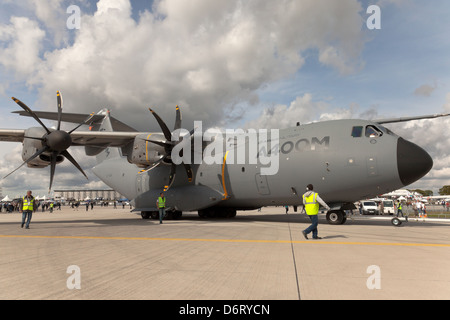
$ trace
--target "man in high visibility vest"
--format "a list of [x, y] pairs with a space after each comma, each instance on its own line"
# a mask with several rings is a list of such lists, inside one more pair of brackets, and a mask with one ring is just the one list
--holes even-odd
[[302, 232], [303, 236], [308, 239], [307, 235], [312, 232], [313, 234], [313, 239], [322, 239], [318, 235], [318, 228], [317, 230], [318, 222], [318, 218], [319, 208], [321, 204], [327, 211], [331, 208], [322, 200], [318, 194], [313, 191], [313, 185], [309, 184], [307, 187], [307, 192], [303, 196], [303, 202], [304, 208], [312, 223], [309, 227]]
[[159, 212], [160, 225], [161, 223], [162, 225], [162, 220], [164, 219], [165, 215], [165, 208], [166, 198], [165, 198], [163, 193], [161, 191], [160, 196], [159, 198], [158, 196], [157, 205]]
[[32, 195], [32, 191], [28, 190], [26, 196], [22, 198], [21, 202], [19, 204], [19, 210], [22, 214], [22, 222], [21, 227], [23, 228], [26, 219], [26, 229], [29, 229], [30, 221], [31, 223], [32, 214], [35, 210], [36, 209], [36, 205], [34, 197]]
[[402, 217], [406, 217], [406, 221], [408, 221], [408, 216], [404, 216], [402, 209], [403, 209], [402, 207], [402, 203], [399, 199], [397, 207], [397, 212], [396, 216], [399, 217], [400, 213]]

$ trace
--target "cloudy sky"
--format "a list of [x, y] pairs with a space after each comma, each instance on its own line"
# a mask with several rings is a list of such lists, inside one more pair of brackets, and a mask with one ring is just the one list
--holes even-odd
[[[425, 1], [405, 0], [216, 0], [160, 0], [150, 1], [116, 0], [3, 0], [0, 5], [0, 105], [2, 113], [0, 128], [26, 128], [37, 125], [34, 120], [9, 114], [19, 108], [9, 97], [16, 96], [35, 110], [56, 111], [56, 90], [63, 92], [65, 111], [88, 113], [108, 107], [114, 116], [139, 130], [148, 131], [159, 129], [147, 108], [152, 106], [171, 127], [174, 120], [174, 105], [180, 104], [183, 114], [183, 126], [190, 129], [194, 120], [202, 120], [205, 125], [226, 128], [284, 128], [297, 123], [342, 118], [377, 118], [450, 112], [450, 43], [448, 35], [450, 28], [450, 2], [446, 0]], [[411, 187], [436, 190], [450, 182], [450, 119], [430, 120], [390, 126], [395, 132], [425, 148], [432, 155], [435, 165], [430, 173]], [[88, 174], [89, 182], [66, 161], [57, 167], [54, 188], [106, 188], [91, 172], [95, 160], [85, 157], [83, 149], [71, 148], [71, 152]], [[37, 194], [44, 194], [48, 187], [49, 168], [32, 170], [24, 168], [1, 182], [4, 195], [16, 196], [29, 187]], [[21, 164], [21, 144], [0, 142], [0, 176], [5, 175]], [[366, 24], [369, 5], [378, 5], [381, 11], [381, 29], [369, 30]], [[66, 12], [71, 4], [80, 8], [80, 29], [69, 29], [67, 22], [73, 22], [73, 11]]]

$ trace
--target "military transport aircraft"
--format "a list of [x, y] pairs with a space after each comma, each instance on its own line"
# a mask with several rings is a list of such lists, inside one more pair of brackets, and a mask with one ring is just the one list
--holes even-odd
[[[150, 110], [163, 132], [139, 132], [111, 116], [109, 110], [105, 109], [90, 115], [62, 113], [62, 95], [57, 91], [57, 112], [35, 112], [18, 99], [12, 98], [24, 111], [15, 112], [23, 116], [31, 116], [39, 123], [40, 127], [0, 130], [0, 141], [23, 142], [22, 160], [24, 164], [34, 168], [50, 167], [50, 190], [53, 182], [56, 165], [67, 159], [86, 177], [81, 167], [68, 151], [70, 146], [84, 146], [86, 156], [96, 156], [97, 164], [92, 170], [106, 184], [134, 202], [136, 211], [141, 212], [142, 219], [157, 218], [156, 200], [162, 190], [166, 190], [167, 206], [173, 217], [180, 218], [182, 211], [197, 211], [200, 217], [234, 217], [237, 210], [251, 210], [265, 206], [301, 206], [303, 193], [307, 184], [312, 184], [332, 209], [327, 213], [328, 223], [341, 224], [346, 221], [345, 210], [354, 209], [354, 202], [399, 189], [412, 183], [424, 176], [431, 170], [433, 162], [428, 153], [418, 146], [400, 137], [387, 128], [383, 124], [448, 116], [447, 114], [368, 121], [354, 119], [326, 121], [301, 125], [281, 130], [270, 136], [263, 132], [258, 133], [258, 140], [252, 141], [248, 131], [238, 134], [234, 138], [221, 140], [226, 147], [222, 150], [206, 150], [221, 134], [204, 139], [206, 134], [195, 129], [181, 132], [181, 110], [177, 105], [174, 130], [170, 131], [166, 124], [154, 111]], [[263, 173], [270, 163], [262, 161], [264, 157], [276, 160], [276, 171], [269, 174]], [[223, 161], [188, 161], [207, 151], [212, 158]], [[67, 132], [61, 129], [62, 121], [79, 124], [75, 128]], [[57, 129], [47, 128], [40, 119], [57, 120]], [[176, 149], [183, 161], [175, 161], [171, 154]], [[251, 150], [257, 150], [257, 162], [250, 159]], [[245, 161], [234, 161], [243, 151]], [[89, 131], [77, 131], [83, 125], [89, 125]]]

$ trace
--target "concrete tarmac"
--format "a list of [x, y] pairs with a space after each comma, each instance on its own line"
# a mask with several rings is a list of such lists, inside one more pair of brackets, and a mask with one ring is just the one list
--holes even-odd
[[184, 213], [182, 220], [165, 220], [161, 226], [157, 220], [143, 220], [130, 210], [97, 207], [87, 212], [82, 207], [77, 211], [67, 207], [53, 213], [34, 212], [30, 230], [20, 228], [21, 214], [0, 213], [0, 299], [80, 299], [221, 300], [376, 299], [450, 299], [450, 221], [443, 220], [411, 221], [399, 227], [392, 226], [389, 218], [376, 218], [356, 216], [340, 226], [326, 224], [324, 215], [320, 215], [319, 234], [323, 240], [305, 240], [300, 232], [309, 225], [309, 217], [296, 213], [284, 214], [284, 208], [265, 208], [261, 211], [239, 212], [235, 219], [200, 219], [196, 213]]

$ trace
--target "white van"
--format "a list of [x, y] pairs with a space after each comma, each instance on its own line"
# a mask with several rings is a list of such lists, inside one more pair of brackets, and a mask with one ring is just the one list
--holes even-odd
[[396, 212], [396, 208], [393, 200], [386, 199], [381, 202], [381, 209], [382, 207], [381, 214], [383, 214], [394, 215]]
[[361, 211], [363, 215], [368, 215], [370, 214], [375, 215], [379, 215], [380, 211], [379, 213], [378, 205], [375, 203], [377, 202], [365, 200], [360, 202], [362, 211]]

